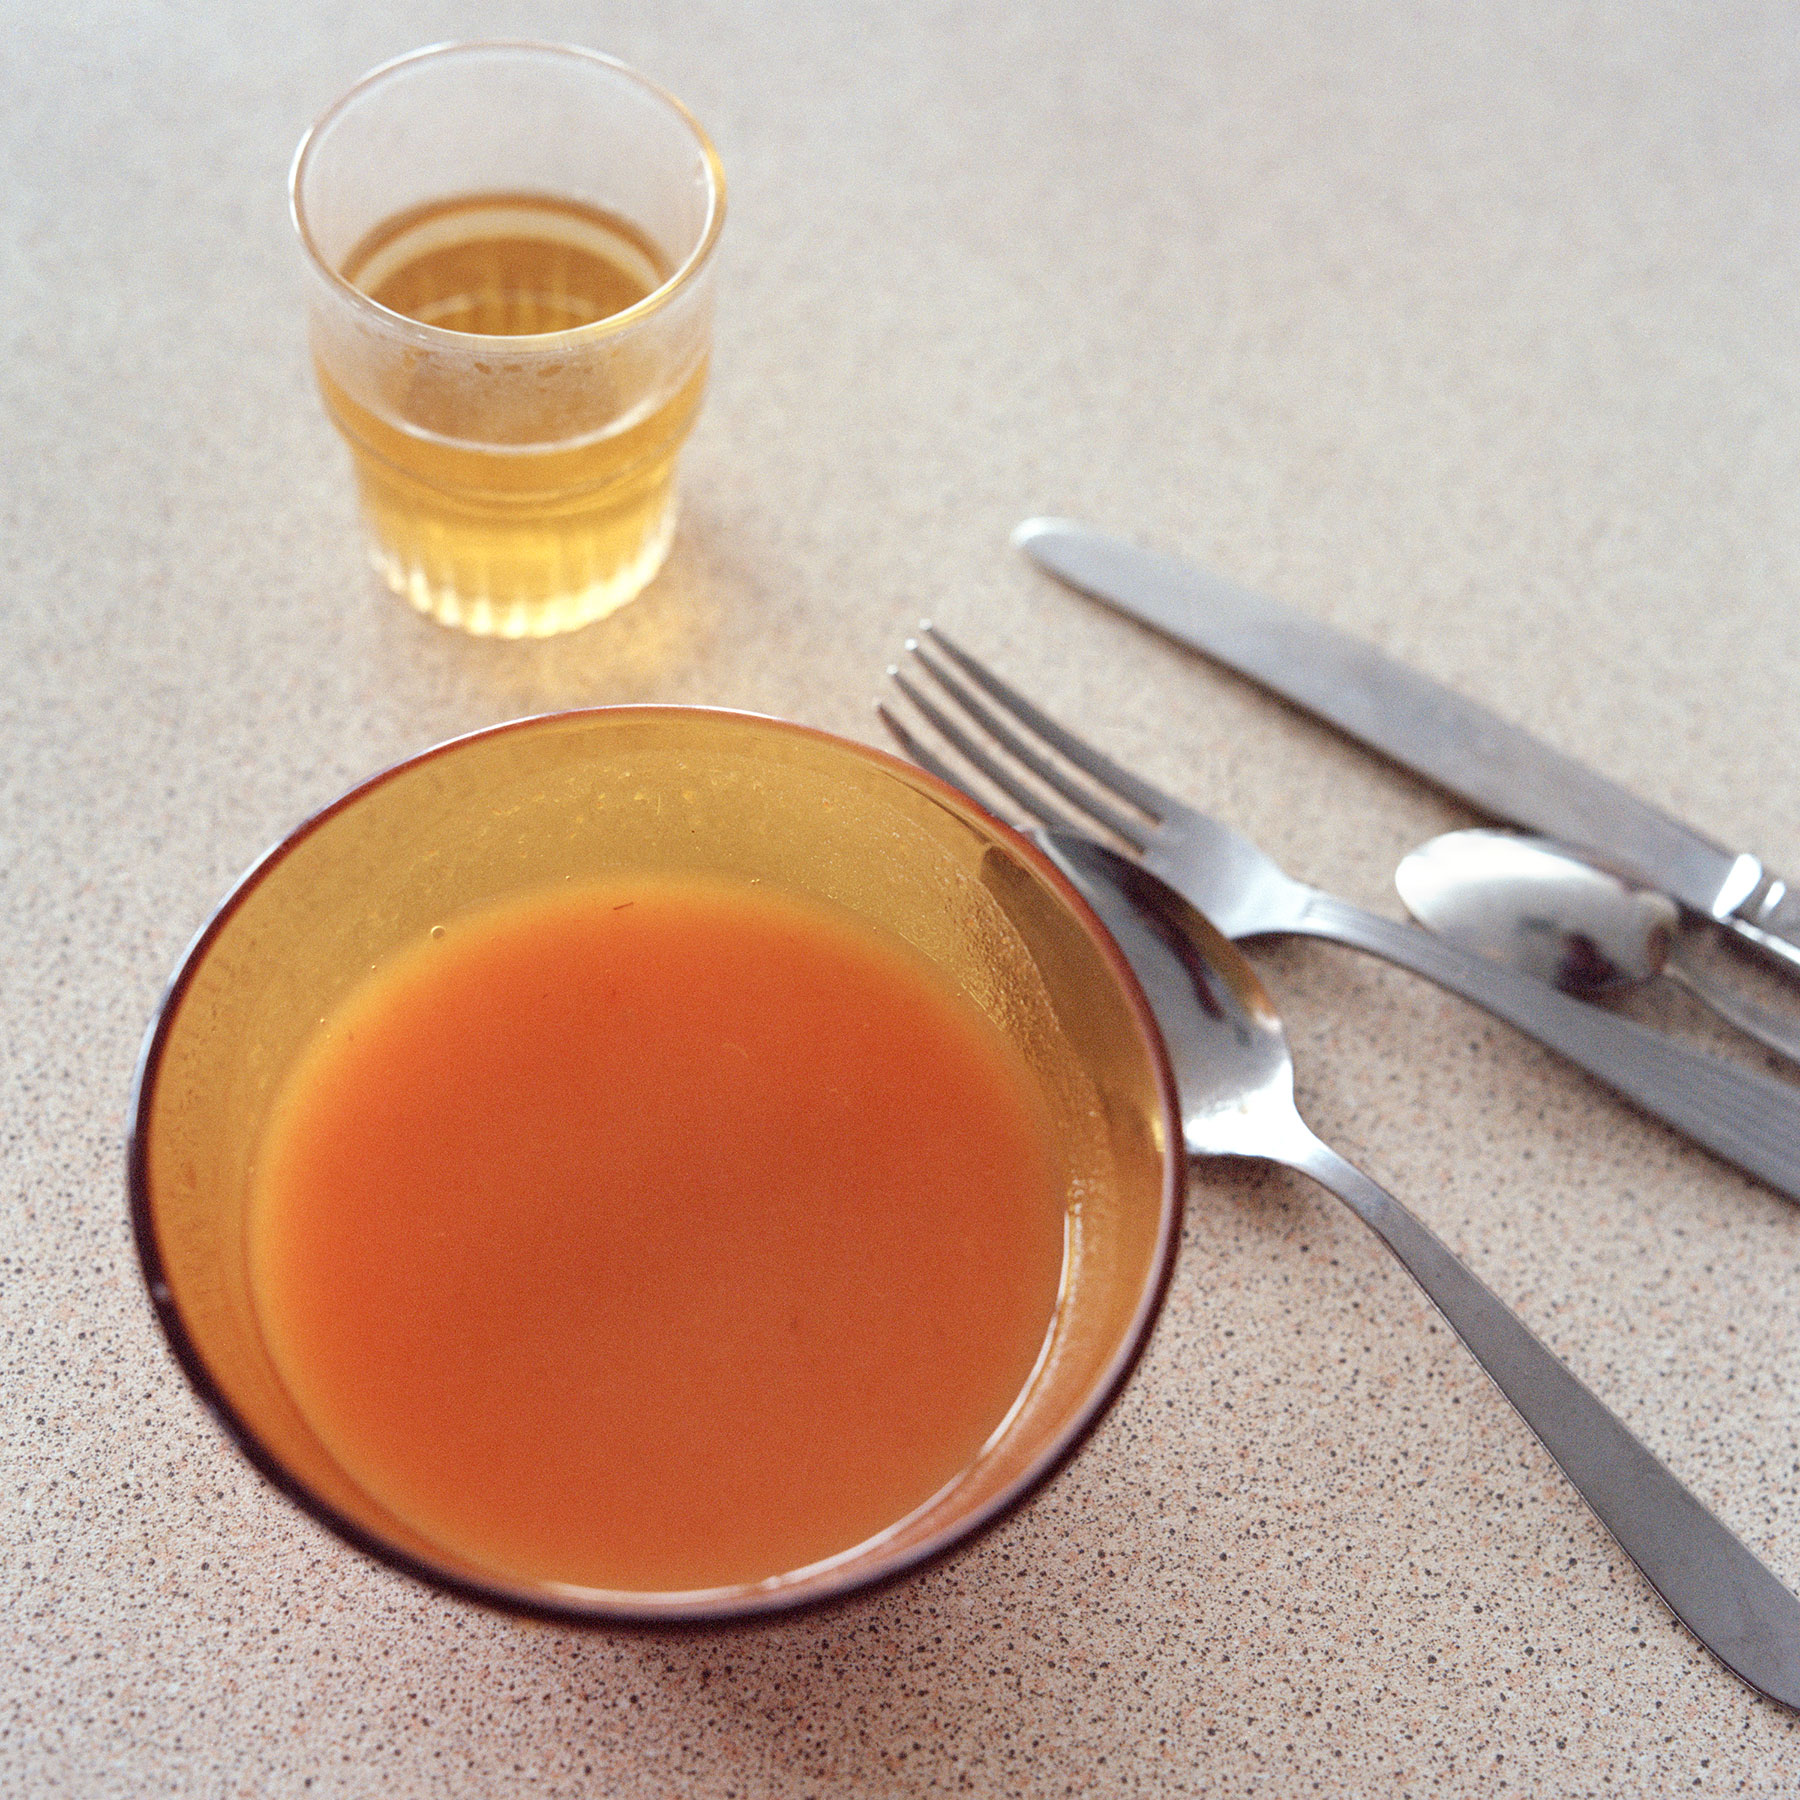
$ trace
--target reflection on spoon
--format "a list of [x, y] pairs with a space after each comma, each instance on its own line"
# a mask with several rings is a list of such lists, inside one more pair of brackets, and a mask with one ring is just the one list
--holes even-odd
[[1396, 871], [1395, 884], [1413, 917], [1447, 941], [1582, 996], [1663, 977], [1677, 982], [1735, 1027], [1788, 1059], [1800, 1061], [1800, 1025], [1732, 991], [1725, 982], [1691, 957], [1683, 937], [1680, 911], [1667, 896], [1628, 883], [1551, 840], [1497, 830], [1475, 829], [1441, 835], [1409, 854]]
[[1038, 840], [1082, 891], [1133, 967], [1161, 1027], [1180, 1091], [1185, 1139], [1190, 1155], [1258, 1157], [1298, 1169], [1338, 1196], [1378, 1235], [1428, 1295], [1605, 1525], [1683, 1623], [1729, 1668], [1769, 1698], [1800, 1711], [1800, 1601], [1651, 1453], [1457, 1257], [1402, 1205], [1310, 1132], [1295, 1106], [1292, 1060], [1275, 1006], [1242, 953], [1181, 897], [1143, 867], [1076, 835], [1040, 831]]

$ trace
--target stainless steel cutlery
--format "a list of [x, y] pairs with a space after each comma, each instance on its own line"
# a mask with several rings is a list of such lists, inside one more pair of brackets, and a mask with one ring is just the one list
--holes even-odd
[[1043, 568], [1080, 591], [1234, 669], [1489, 814], [1590, 852], [1609, 867], [1635, 875], [1800, 975], [1800, 895], [1748, 853], [1733, 853], [1472, 702], [1352, 637], [1175, 558], [1158, 555], [1066, 520], [1038, 518], [1019, 526], [1013, 541]]
[[1387, 959], [1463, 996], [1555, 1051], [1642, 1108], [1792, 1198], [1800, 1198], [1800, 1088], [1757, 1075], [1678, 1045], [1668, 1037], [1441, 941], [1418, 927], [1374, 914], [1291, 878], [1244, 835], [1208, 817], [1103, 756], [938, 632], [926, 627], [894, 679], [921, 715], [1015, 806], [1043, 825], [1103, 836], [1162, 877], [1231, 939], [1287, 933], [1329, 939]]

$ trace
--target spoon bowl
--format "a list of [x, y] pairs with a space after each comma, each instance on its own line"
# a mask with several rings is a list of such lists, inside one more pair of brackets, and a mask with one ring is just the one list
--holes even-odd
[[1394, 883], [1412, 915], [1447, 940], [1576, 994], [1601, 992], [1653, 978], [1664, 971], [1680, 920], [1676, 904], [1660, 894], [1638, 888], [1577, 858], [1549, 840], [1494, 830], [1467, 830], [1440, 835], [1402, 859]]
[[1634, 885], [1551, 840], [1502, 830], [1472, 829], [1440, 835], [1407, 855], [1396, 869], [1395, 885], [1412, 916], [1444, 941], [1583, 998], [1663, 978], [1676, 982], [1745, 1034], [1790, 1060], [1800, 1061], [1800, 1025], [1743, 995], [1693, 953], [1680, 911], [1666, 895]]

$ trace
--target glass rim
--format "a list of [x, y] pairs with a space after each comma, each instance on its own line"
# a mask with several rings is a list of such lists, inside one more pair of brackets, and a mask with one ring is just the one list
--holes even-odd
[[[540, 349], [557, 350], [622, 334], [662, 310], [695, 279], [711, 258], [722, 230], [727, 202], [724, 169], [712, 141], [691, 110], [674, 94], [622, 60], [584, 46], [535, 39], [463, 39], [438, 42], [393, 57], [368, 70], [324, 109], [302, 135], [290, 165], [288, 183], [289, 215], [308, 262], [338, 298], [382, 328], [440, 348], [480, 346], [487, 353], [529, 354]], [[528, 53], [594, 63], [630, 81], [669, 110], [688, 129], [701, 156], [708, 187], [707, 215], [695, 247], [657, 288], [618, 313], [553, 333], [495, 334], [456, 331], [422, 322], [381, 304], [345, 278], [324, 255], [311, 232], [301, 186], [322, 133], [357, 100], [411, 66], [424, 61], [495, 51]]]
[[[972, 1543], [1039, 1493], [1080, 1451], [1123, 1393], [1145, 1353], [1168, 1295], [1180, 1242], [1187, 1184], [1179, 1090], [1161, 1031], [1132, 966], [1078, 888], [1035, 842], [934, 774], [881, 748], [797, 721], [742, 709], [662, 703], [633, 703], [536, 714], [475, 729], [423, 749], [367, 776], [293, 826], [236, 880], [189, 943], [156, 1004], [139, 1051], [127, 1111], [124, 1183], [138, 1271], [152, 1311], [179, 1368], [240, 1455], [293, 1505], [370, 1559], [446, 1594], [500, 1611], [577, 1627], [683, 1627], [754, 1621], [805, 1612], [892, 1584]], [[1078, 921], [1131, 1013], [1134, 1034], [1149, 1056], [1165, 1135], [1153, 1249], [1131, 1315], [1073, 1413], [993, 1495], [902, 1551], [836, 1567], [838, 1558], [761, 1583], [690, 1593], [626, 1592], [516, 1583], [500, 1576], [454, 1570], [401, 1547], [347, 1516], [294, 1472], [233, 1403], [194, 1340], [167, 1280], [150, 1175], [148, 1141], [169, 1035], [200, 966], [245, 902], [304, 842], [375, 791], [419, 768], [516, 734], [587, 728], [603, 722], [692, 718], [819, 743], [886, 774], [949, 811], [1031, 871]]]

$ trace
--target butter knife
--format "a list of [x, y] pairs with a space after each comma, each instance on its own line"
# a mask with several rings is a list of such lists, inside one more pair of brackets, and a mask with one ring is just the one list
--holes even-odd
[[1075, 588], [1237, 671], [1486, 813], [1581, 848], [1620, 873], [1637, 878], [1753, 945], [1800, 978], [1800, 896], [1749, 853], [1733, 853], [1483, 708], [1345, 634], [1175, 558], [1159, 555], [1066, 520], [1034, 517], [1015, 530], [1013, 541], [1044, 569]]

